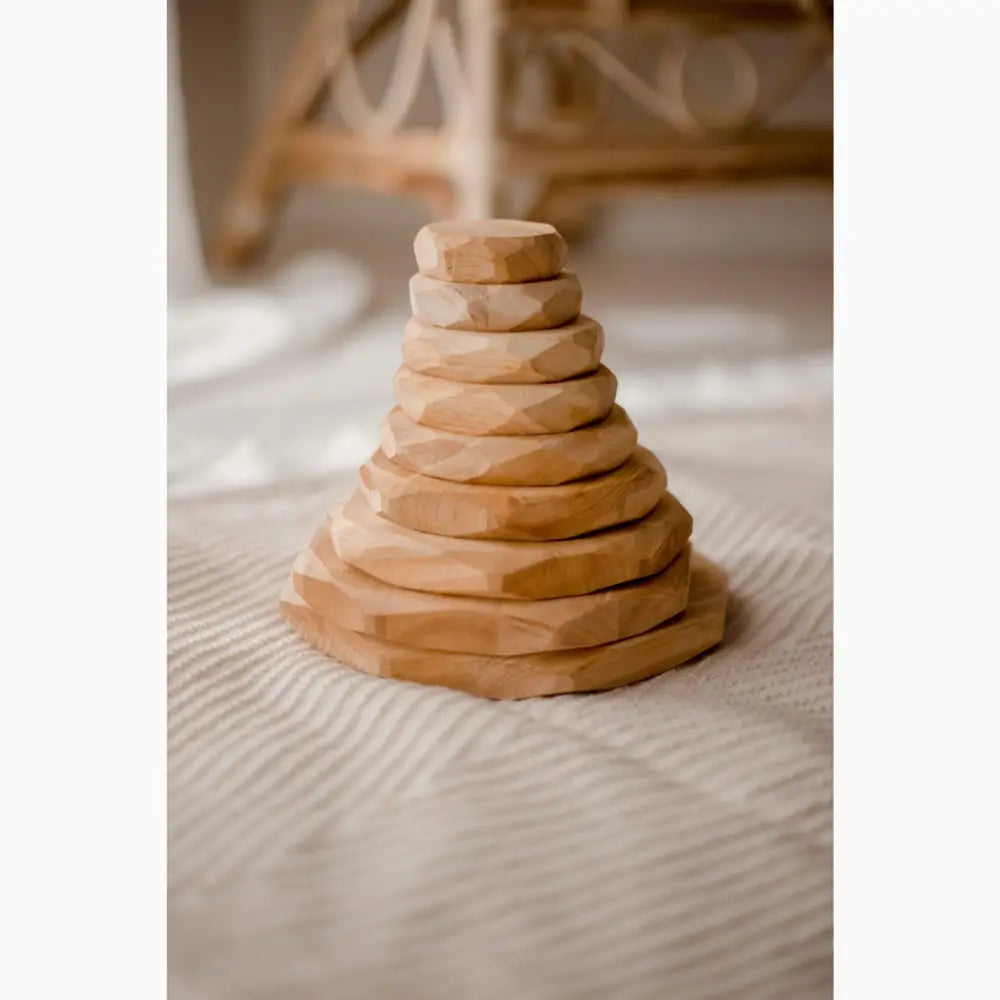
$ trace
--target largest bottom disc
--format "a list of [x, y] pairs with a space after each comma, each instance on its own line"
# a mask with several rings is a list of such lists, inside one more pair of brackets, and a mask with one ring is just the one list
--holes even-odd
[[342, 628], [321, 617], [296, 593], [290, 582], [281, 596], [281, 613], [288, 623], [317, 649], [365, 672], [380, 676], [457, 689], [486, 698], [511, 699], [612, 688], [647, 678], [684, 663], [722, 641], [727, 593], [726, 572], [699, 555], [693, 556], [688, 604], [683, 614], [638, 636], [599, 646], [507, 657], [438, 651], [399, 644]]

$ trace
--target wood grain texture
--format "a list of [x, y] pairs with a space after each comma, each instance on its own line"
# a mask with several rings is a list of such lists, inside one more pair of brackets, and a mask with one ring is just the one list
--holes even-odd
[[575, 321], [550, 330], [521, 332], [488, 332], [453, 330], [431, 326], [411, 317], [404, 330], [402, 352], [405, 363], [411, 369], [431, 376], [463, 382], [516, 384], [553, 382], [574, 377], [595, 370], [600, 363], [604, 347], [604, 331], [600, 324], [588, 317], [580, 315]]
[[297, 632], [319, 650], [367, 673], [409, 681], [448, 687], [486, 698], [511, 699], [605, 689], [639, 681], [680, 665], [718, 644], [723, 637], [727, 595], [726, 574], [722, 569], [697, 555], [693, 556], [688, 603], [683, 614], [645, 632], [617, 642], [585, 648], [511, 656], [494, 656], [423, 649], [393, 642], [345, 629], [320, 615], [289, 586], [282, 592], [281, 614]]
[[600, 361], [605, 341], [600, 324], [579, 315], [582, 293], [576, 275], [563, 269], [566, 247], [552, 228], [502, 220], [432, 224], [419, 232], [414, 247], [420, 272], [409, 281], [413, 316], [403, 335], [403, 363], [393, 379], [397, 404], [381, 423], [381, 447], [361, 469], [358, 487], [345, 504], [331, 508], [326, 523], [297, 558], [281, 601], [282, 615], [317, 648], [374, 674], [454, 687], [487, 697], [512, 698], [618, 686], [678, 665], [720, 641], [725, 618], [726, 578], [721, 569], [691, 555], [692, 517], [669, 491], [662, 463], [638, 446], [635, 427], [615, 400], [618, 381]]
[[321, 616], [339, 626], [394, 642], [451, 651], [509, 655], [600, 645], [643, 632], [682, 612], [687, 600], [691, 548], [687, 547], [660, 574], [590, 594], [537, 601], [521, 601], [436, 594], [399, 589], [348, 565], [336, 556], [327, 526], [319, 529], [293, 566], [293, 584], [298, 594]]
[[462, 435], [426, 427], [413, 421], [398, 406], [391, 410], [382, 423], [380, 436], [382, 452], [394, 462], [424, 475], [460, 482], [499, 485], [547, 486], [559, 484], [601, 473], [619, 466], [632, 454], [637, 442], [637, 432], [624, 410], [615, 405], [604, 420], [569, 432], [543, 435], [478, 436]]
[[412, 312], [421, 322], [444, 328], [486, 331], [528, 331], [556, 327], [575, 319], [579, 314], [582, 301], [582, 290], [576, 273], [564, 271], [550, 279], [516, 284], [480, 284], [447, 282], [418, 273], [411, 278], [409, 287]]
[[394, 586], [443, 594], [536, 600], [587, 593], [661, 572], [681, 551], [690, 537], [693, 522], [687, 510], [669, 493], [665, 493], [651, 512], [639, 520], [577, 538], [556, 541], [530, 542], [452, 538], [407, 529], [375, 514], [360, 492], [355, 492], [345, 505], [330, 509], [330, 530], [335, 551], [341, 560]]
[[372, 509], [389, 520], [412, 529], [445, 536], [533, 541], [569, 538], [642, 517], [654, 507], [666, 488], [666, 474], [660, 461], [648, 450], [640, 446], [624, 464], [606, 473], [553, 487], [499, 486], [450, 482], [418, 474], [388, 459], [380, 450], [361, 469], [359, 487]]
[[593, 372], [566, 381], [534, 384], [483, 384], [451, 381], [415, 372], [403, 365], [393, 378], [396, 400], [411, 419], [426, 426], [468, 435], [534, 435], [566, 432], [604, 418], [613, 406], [617, 389], [617, 379], [604, 365]]
[[419, 231], [413, 244], [419, 272], [435, 278], [464, 283], [518, 283], [550, 278], [558, 274], [566, 263], [567, 251], [565, 241], [551, 225], [521, 220], [490, 219], [486, 220], [447, 220], [428, 224]]

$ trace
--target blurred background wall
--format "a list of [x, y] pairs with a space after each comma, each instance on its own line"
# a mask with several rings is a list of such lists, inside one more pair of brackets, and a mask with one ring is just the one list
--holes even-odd
[[[200, 233], [206, 238], [253, 132], [275, 92], [309, 2], [301, 0], [176, 0], [180, 65], [187, 123], [190, 176]], [[601, 210], [603, 238], [612, 246], [619, 241], [670, 254], [721, 257], [773, 255], [832, 260], [832, 200], [830, 187], [811, 183], [785, 183], [774, 186], [694, 191], [632, 193]], [[395, 232], [400, 214], [418, 225], [429, 215], [424, 206], [367, 192], [325, 189], [296, 192], [280, 225], [288, 248], [321, 244], [324, 232], [331, 234], [362, 221], [376, 228], [383, 222]], [[777, 122], [829, 124], [832, 120], [832, 74], [825, 71], [814, 73], [779, 116]], [[381, 93], [395, 54], [396, 30], [380, 42], [361, 64], [362, 80], [372, 98]], [[754, 35], [753, 46], [764, 72], [781, 58], [780, 39], [762, 33]], [[419, 124], [432, 122], [436, 99], [426, 74], [409, 121]], [[631, 56], [638, 66], [652, 54], [643, 52], [641, 38]], [[698, 85], [712, 87], [710, 60]], [[630, 114], [628, 102], [623, 100], [615, 113]]]

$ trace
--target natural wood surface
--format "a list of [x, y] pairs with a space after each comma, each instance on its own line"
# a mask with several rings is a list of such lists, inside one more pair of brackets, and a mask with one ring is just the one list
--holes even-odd
[[691, 547], [686, 547], [665, 570], [653, 576], [589, 594], [537, 601], [521, 601], [424, 593], [396, 588], [341, 561], [334, 550], [327, 525], [316, 532], [309, 547], [299, 554], [292, 569], [295, 589], [319, 615], [342, 627], [395, 642], [452, 651], [508, 655], [599, 645], [643, 632], [684, 611], [687, 598]]
[[451, 482], [418, 474], [388, 459], [380, 450], [360, 470], [360, 488], [371, 507], [385, 518], [412, 529], [448, 536], [534, 541], [569, 538], [642, 517], [652, 509], [666, 488], [666, 474], [660, 461], [648, 450], [640, 446], [624, 464], [606, 473], [555, 486], [499, 486]]
[[470, 653], [444, 652], [391, 642], [346, 629], [321, 616], [288, 585], [282, 595], [281, 614], [306, 640], [323, 652], [370, 674], [457, 689], [478, 696], [497, 699], [511, 699], [612, 688], [644, 679], [680, 665], [719, 643], [723, 636], [727, 592], [726, 575], [722, 569], [697, 555], [693, 556], [688, 605], [682, 615], [638, 635], [616, 642], [587, 648], [511, 656], [490, 656]]
[[587, 593], [661, 572], [681, 551], [691, 535], [692, 518], [685, 508], [667, 492], [652, 510], [640, 520], [576, 538], [555, 541], [525, 542], [444, 537], [405, 528], [377, 515], [358, 491], [345, 504], [330, 511], [331, 536], [338, 558], [394, 586], [435, 593], [536, 600]]
[[555, 277], [566, 263], [567, 249], [564, 240], [552, 226], [544, 223], [505, 219], [474, 220], [447, 220], [428, 224], [419, 231], [414, 242], [414, 252], [420, 272], [431, 277], [462, 283], [520, 283]]
[[538, 435], [482, 436], [462, 435], [426, 427], [414, 421], [397, 406], [390, 411], [381, 425], [381, 447], [387, 457], [413, 471], [438, 478], [461, 482], [519, 486], [538, 486], [555, 485], [604, 472], [621, 465], [631, 454], [637, 444], [637, 432], [624, 410], [615, 405], [604, 420], [566, 433]]
[[394, 381], [395, 396], [402, 409], [414, 420], [423, 425], [468, 435], [496, 435], [545, 434], [565, 432], [604, 418], [614, 403], [618, 380], [604, 365], [593, 372], [560, 382], [529, 384], [482, 384], [447, 380], [415, 372], [404, 365], [397, 371]]
[[607, 688], [639, 680], [686, 661], [722, 640], [727, 585], [724, 571], [691, 553], [692, 515], [667, 491], [666, 471], [652, 452], [637, 446], [637, 430], [616, 402], [617, 379], [600, 361], [604, 338], [600, 324], [579, 315], [580, 285], [571, 271], [545, 278], [545, 267], [562, 267], [566, 249], [552, 228], [502, 221], [430, 225], [418, 234], [414, 249], [422, 271], [474, 280], [453, 281], [418, 273], [409, 284], [414, 315], [404, 333], [404, 362], [393, 378], [397, 404], [381, 423], [381, 448], [360, 470], [358, 487], [345, 504], [331, 508], [326, 523], [297, 558], [281, 601], [282, 614], [312, 645], [369, 673], [453, 687], [486, 697], [510, 698]]
[[581, 314], [575, 321], [550, 330], [529, 332], [485, 332], [452, 330], [431, 326], [411, 317], [404, 328], [402, 351], [404, 361], [410, 369], [435, 377], [473, 383], [529, 384], [559, 381], [593, 371], [600, 363], [604, 347], [604, 331], [599, 323]]
[[557, 327], [574, 319], [579, 315], [582, 299], [582, 290], [576, 273], [564, 271], [552, 279], [513, 284], [481, 284], [449, 282], [418, 273], [410, 279], [410, 298], [413, 314], [424, 323], [445, 328], [487, 331], [526, 331]]

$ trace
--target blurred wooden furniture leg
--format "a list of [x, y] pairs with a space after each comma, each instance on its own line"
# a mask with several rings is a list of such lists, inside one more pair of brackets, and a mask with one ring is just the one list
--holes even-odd
[[467, 112], [452, 145], [452, 173], [456, 191], [456, 206], [459, 217], [469, 219], [486, 219], [497, 215], [497, 170], [500, 147], [498, 132], [499, 119], [498, 112], [499, 15], [497, 0], [462, 0], [463, 44], [464, 67], [468, 99]]
[[224, 207], [211, 252], [212, 261], [229, 267], [247, 263], [259, 252], [270, 233], [278, 204], [284, 193], [285, 183], [279, 161], [283, 138], [293, 129], [307, 122], [318, 110], [327, 91], [332, 72], [348, 43], [348, 23], [354, 12], [354, 3], [331, 3], [326, 0], [316, 0], [306, 17], [279, 91], [245, 158], [236, 183]]

